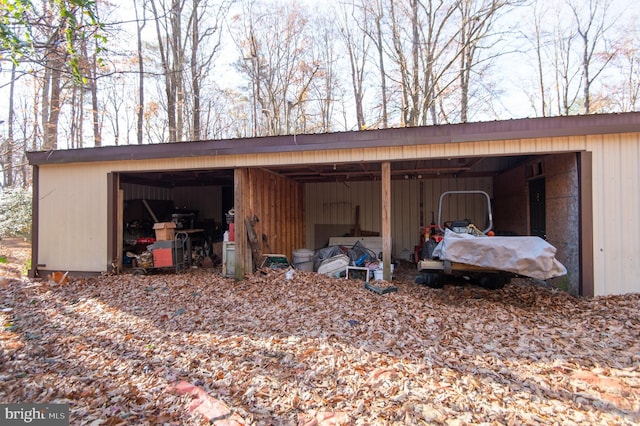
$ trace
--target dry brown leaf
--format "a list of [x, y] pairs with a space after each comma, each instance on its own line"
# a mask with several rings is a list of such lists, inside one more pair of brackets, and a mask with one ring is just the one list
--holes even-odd
[[191, 394], [171, 394], [166, 389], [184, 379], [213, 400], [223, 402], [233, 415], [218, 422], [244, 421], [246, 425], [283, 424], [414, 424], [447, 423], [526, 424], [562, 421], [575, 424], [632, 424], [640, 421], [640, 296], [635, 294], [583, 300], [525, 280], [516, 280], [501, 290], [492, 292], [473, 286], [449, 286], [437, 291], [413, 283], [414, 265], [401, 265], [396, 270], [398, 292], [381, 295], [366, 290], [361, 281], [337, 279], [298, 270], [289, 281], [281, 271], [266, 270], [239, 282], [221, 277], [217, 270], [193, 270], [186, 273], [142, 276], [124, 275], [72, 280], [64, 285], [50, 287], [38, 281], [13, 279], [0, 288], [0, 318], [4, 327], [0, 333], [0, 402], [61, 402], [70, 404], [71, 424], [102, 423], [200, 425], [206, 418], [192, 415], [187, 408], [196, 402]]

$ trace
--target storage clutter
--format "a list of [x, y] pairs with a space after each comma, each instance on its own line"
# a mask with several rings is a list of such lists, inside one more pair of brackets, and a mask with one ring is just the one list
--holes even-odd
[[158, 269], [174, 268], [177, 273], [185, 270], [191, 266], [191, 246], [188, 234], [181, 232], [177, 232], [174, 240], [158, 240], [147, 246], [145, 251], [139, 255], [128, 251], [126, 255], [132, 259], [133, 274], [145, 274]]
[[[347, 267], [355, 267], [361, 269], [367, 268], [377, 280], [382, 280], [382, 263], [373, 251], [365, 247], [358, 240], [351, 247], [347, 247], [340, 245], [329, 246], [316, 251], [313, 258], [314, 264], [314, 269], [319, 273], [336, 277], [347, 276]], [[392, 275], [393, 273], [393, 263], [392, 265]]]
[[155, 231], [156, 236], [156, 240], [164, 241], [169, 240], [174, 240], [176, 224], [172, 222], [159, 222], [154, 224], [153, 228]]

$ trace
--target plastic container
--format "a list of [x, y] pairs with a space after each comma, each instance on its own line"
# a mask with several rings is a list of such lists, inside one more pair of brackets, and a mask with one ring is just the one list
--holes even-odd
[[298, 249], [293, 251], [293, 264], [296, 268], [300, 270], [309, 272], [313, 272], [313, 261], [314, 251], [307, 249]]
[[383, 270], [381, 269], [377, 269], [373, 271], [374, 276], [374, 280], [378, 281], [379, 280], [383, 280]]
[[235, 242], [223, 242], [223, 263], [222, 268], [223, 276], [228, 277], [235, 277]]
[[345, 255], [338, 255], [325, 260], [324, 260], [318, 269], [317, 273], [328, 275], [334, 277], [339, 277], [341, 273], [346, 271], [347, 266], [349, 265], [350, 261], [349, 257]]

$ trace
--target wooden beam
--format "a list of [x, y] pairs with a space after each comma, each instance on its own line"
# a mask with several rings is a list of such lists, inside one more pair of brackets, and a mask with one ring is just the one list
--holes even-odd
[[592, 152], [585, 151], [577, 153], [579, 186], [580, 220], [579, 230], [580, 234], [579, 243], [580, 268], [579, 287], [580, 295], [589, 298], [594, 297], [595, 293], [594, 272], [594, 246], [593, 237], [594, 229], [593, 206], [593, 199]]
[[387, 161], [382, 163], [382, 177], [381, 181], [382, 189], [382, 223], [383, 265], [383, 279], [391, 283], [391, 253], [392, 249], [391, 236], [391, 163]]
[[118, 206], [119, 184], [119, 173], [107, 173], [107, 192], [108, 196], [107, 203], [107, 209], [108, 213], [107, 222], [107, 255], [105, 271], [107, 272], [111, 272], [113, 263], [117, 262], [118, 252], [118, 246], [122, 246], [122, 241], [118, 242]]
[[31, 267], [28, 272], [28, 278], [35, 278], [38, 276], [39, 260], [39, 219], [40, 213], [39, 203], [40, 199], [39, 192], [40, 185], [39, 184], [39, 166], [34, 165], [32, 169], [32, 197], [31, 240]]
[[249, 249], [244, 219], [248, 214], [248, 206], [244, 204], [249, 197], [248, 183], [249, 183], [248, 169], [244, 168], [236, 168], [234, 171], [234, 201], [235, 245], [235, 279], [239, 281], [244, 279], [245, 273], [250, 272], [252, 268], [249, 260], [251, 255]]

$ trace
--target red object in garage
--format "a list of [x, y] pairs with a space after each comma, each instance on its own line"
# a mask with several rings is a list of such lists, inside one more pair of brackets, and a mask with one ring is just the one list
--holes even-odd
[[152, 251], [153, 255], [153, 267], [168, 267], [173, 266], [173, 262], [172, 249], [170, 248], [162, 248], [160, 249], [155, 249]]
[[235, 223], [230, 223], [229, 226], [229, 241], [231, 242], [235, 241]]

